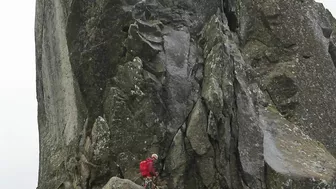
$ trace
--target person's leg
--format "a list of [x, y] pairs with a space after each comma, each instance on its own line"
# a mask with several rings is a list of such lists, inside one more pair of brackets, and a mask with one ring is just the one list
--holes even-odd
[[144, 182], [143, 186], [144, 186], [145, 189], [148, 183], [148, 181], [147, 177], [143, 177]]
[[155, 179], [152, 177], [150, 177], [150, 183], [149, 181], [150, 185], [150, 187], [148, 188], [153, 189], [155, 188], [154, 185], [153, 180]]
[[153, 184], [152, 183], [152, 178], [150, 177], [146, 177], [145, 179], [145, 183], [144, 188], [147, 189], [152, 189]]
[[145, 189], [152, 189], [152, 181], [150, 177], [147, 178], [147, 183]]
[[153, 185], [152, 183], [154, 189], [155, 189], [159, 188], [157, 186], [158, 179], [157, 181], [158, 177], [156, 176], [154, 176], [152, 181]]

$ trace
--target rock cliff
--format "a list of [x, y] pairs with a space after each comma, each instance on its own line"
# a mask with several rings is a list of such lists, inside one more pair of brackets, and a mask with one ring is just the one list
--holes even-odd
[[38, 113], [40, 144], [40, 160], [38, 189], [90, 189], [113, 188], [140, 188], [141, 178], [138, 169], [139, 162], [152, 153], [159, 154], [158, 168], [162, 184], [166, 188], [193, 189], [226, 189], [335, 188], [336, 154], [336, 70], [336, 21], [323, 5], [312, 0], [101, 0], [37, 0], [35, 33]]

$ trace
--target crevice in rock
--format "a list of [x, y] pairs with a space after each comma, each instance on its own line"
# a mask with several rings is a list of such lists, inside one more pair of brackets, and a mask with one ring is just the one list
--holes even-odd
[[324, 37], [329, 39], [332, 33], [333, 33], [333, 29], [331, 28], [325, 27], [321, 27], [323, 35], [324, 35]]
[[228, 22], [228, 25], [230, 29], [230, 31], [235, 32], [237, 31], [238, 25], [238, 19], [236, 13], [236, 4], [235, 0], [223, 0], [221, 1], [222, 5], [222, 8], [224, 13], [227, 18]]
[[114, 163], [116, 164], [117, 168], [117, 170], [120, 176], [119, 177], [123, 179], [125, 178], [122, 170], [120, 166], [120, 165], [115, 162]]
[[167, 149], [166, 150], [165, 154], [166, 154], [164, 158], [162, 158], [160, 164], [161, 162], [161, 166], [162, 165], [160, 170], [159, 173], [160, 175], [164, 173], [165, 171], [165, 162], [169, 153], [169, 152], [171, 149], [172, 144], [174, 143], [174, 139], [177, 134], [179, 131], [180, 130], [182, 131], [182, 135], [183, 135], [185, 139], [185, 135], [183, 131], [182, 130], [183, 125], [187, 123], [186, 122], [187, 118], [184, 122], [177, 130], [172, 136], [172, 138]]
[[251, 37], [244, 43], [248, 44], [246, 43], [251, 43], [258, 42], [265, 46], [269, 48], [273, 47], [271, 46], [264, 41], [256, 37], [252, 37], [254, 36]]
[[195, 173], [198, 179], [196, 180], [200, 181], [198, 187], [201, 188], [207, 188], [202, 178], [200, 171], [200, 169], [196, 162], [197, 161], [196, 159], [197, 157], [194, 158], [195, 164]]
[[120, 56], [122, 58], [126, 58], [127, 52], [127, 48], [123, 46], [122, 48], [122, 52]]
[[164, 171], [165, 165], [164, 167], [166, 159], [167, 158], [163, 158], [160, 160], [160, 164], [162, 165], [159, 170], [158, 173], [159, 171], [159, 176], [163, 176], [162, 175]]
[[303, 55], [304, 60], [305, 59], [308, 59], [312, 57], [309, 55]]
[[196, 80], [200, 87], [201, 88], [202, 88], [202, 84], [204, 75], [204, 64], [202, 63], [196, 63], [192, 68], [191, 73], [190, 75]]
[[[216, 159], [218, 156], [219, 151], [220, 147], [219, 147], [220, 145], [218, 139], [215, 139], [208, 134], [208, 138], [212, 148], [213, 148], [214, 152], [214, 158]], [[215, 159], [214, 163], [214, 167], [217, 174], [221, 176], [219, 177], [223, 178], [222, 181], [223, 182], [225, 182], [225, 186], [220, 185], [224, 188], [228, 188], [228, 185], [225, 179], [224, 180], [225, 176], [223, 175], [222, 175], [217, 164], [217, 162]], [[209, 109], [207, 105], [208, 104], [204, 104], [204, 105], [206, 109], [206, 111], [208, 114], [208, 116], [210, 111]], [[221, 120], [218, 120], [218, 122], [216, 118], [215, 117], [216, 121], [217, 128]], [[209, 121], [207, 121], [207, 124], [209, 124]]]
[[[184, 137], [184, 138], [188, 138], [186, 136], [186, 131], [188, 128], [188, 121], [191, 113], [196, 104], [197, 103], [195, 103], [186, 117], [183, 123], [178, 127], [176, 131], [173, 135], [172, 139], [169, 144], [169, 145], [168, 149], [166, 153], [167, 155], [174, 141], [174, 137], [176, 136], [179, 131], [180, 130], [181, 130]], [[185, 132], [183, 129], [183, 125], [187, 125], [186, 126]], [[195, 101], [197, 102], [200, 98], [199, 98]]]
[[[265, 160], [264, 162], [264, 173], [263, 177], [266, 179], [267, 179], [268, 173], [267, 164]], [[265, 189], [269, 189], [270, 188], [268, 182], [265, 182]]]
[[237, 120], [238, 118], [237, 111], [239, 107], [237, 102], [238, 100], [238, 91], [239, 91], [238, 87], [240, 87], [240, 84], [237, 77], [236, 64], [235, 60], [233, 56], [230, 56], [230, 60], [232, 63], [233, 87], [233, 95], [234, 105], [232, 108], [232, 118], [230, 122], [232, 128], [231, 129], [231, 135], [233, 142], [230, 144], [234, 144], [234, 151], [231, 153], [235, 154], [236, 158], [236, 164], [237, 168], [238, 176], [237, 180], [240, 180], [241, 182], [236, 184], [242, 185], [245, 185], [247, 188], [252, 189], [249, 185], [249, 183], [247, 180], [241, 161], [239, 150], [239, 125]]
[[[197, 188], [197, 181], [201, 180], [200, 176], [196, 173], [197, 169], [196, 154], [194, 150], [192, 149], [191, 144], [188, 138], [184, 135], [184, 144], [186, 152], [188, 165], [187, 163], [186, 167], [186, 171], [184, 176], [185, 178], [185, 186], [189, 186], [184, 188]], [[191, 186], [189, 185], [193, 186], [194, 187], [189, 187]], [[192, 178], [194, 179], [189, 179]]]
[[128, 36], [129, 26], [130, 25], [126, 25], [122, 27], [122, 31], [126, 33], [127, 33], [126, 38]]
[[[188, 121], [190, 117], [190, 115], [196, 104], [197, 103], [195, 103], [189, 112], [182, 124], [177, 128], [175, 133], [173, 134], [172, 135], [171, 141], [169, 141], [169, 145], [165, 152], [165, 157], [160, 160], [161, 165], [162, 165], [159, 171], [159, 174], [162, 175], [163, 180], [171, 177], [171, 174], [165, 171], [165, 164], [170, 150], [174, 142], [175, 137], [181, 129], [181, 132], [184, 140], [183, 144], [186, 151], [187, 158], [187, 162], [188, 162], [186, 166], [194, 165], [197, 163], [191, 163], [193, 160], [196, 153], [194, 152], [192, 148], [191, 149], [193, 154], [191, 155], [188, 150], [185, 141], [188, 140], [189, 140], [186, 135], [186, 133], [188, 125]], [[188, 169], [190, 172], [190, 169], [186, 168], [186, 172], [184, 174], [187, 179]], [[200, 98], [199, 98], [195, 101], [197, 102]]]
[[[169, 144], [168, 151], [166, 153], [167, 155], [169, 151], [171, 146], [172, 146], [173, 142], [174, 142], [174, 138], [177, 134], [180, 129], [182, 128], [185, 123], [185, 122], [180, 126], [179, 127], [176, 132], [171, 136], [173, 136], [172, 139]], [[182, 132], [183, 134], [183, 131]]]
[[266, 92], [269, 97], [272, 104], [275, 105], [277, 104], [274, 102], [276, 102], [274, 98], [273, 98], [268, 90], [268, 89], [263, 90]]
[[293, 49], [298, 45], [295, 43], [289, 43], [291, 44], [286, 44], [285, 43], [284, 48], [289, 49]]
[[[242, 189], [242, 185], [241, 181], [242, 181], [248, 186], [246, 181], [244, 177], [244, 174], [241, 162], [240, 161], [238, 146], [238, 142], [239, 129], [237, 121], [237, 110], [238, 106], [237, 103], [237, 99], [236, 88], [238, 84], [238, 80], [236, 79], [235, 70], [235, 66], [234, 64], [233, 69], [234, 78], [233, 85], [234, 93], [233, 91], [234, 98], [233, 96], [234, 103], [234, 107], [232, 107], [230, 118], [231, 139], [230, 146], [230, 154], [231, 152], [230, 159], [230, 163], [232, 163], [231, 158], [235, 158], [235, 162], [234, 166], [236, 166], [237, 172], [231, 170], [234, 179], [231, 179], [231, 182], [235, 185], [233, 186], [241, 187]], [[233, 59], [230, 60], [234, 61]]]
[[336, 48], [335, 44], [331, 41], [329, 43], [328, 51], [331, 57], [331, 59], [335, 67], [336, 67]]
[[226, 15], [228, 20], [228, 24], [231, 31], [236, 32], [238, 25], [238, 20], [235, 13], [233, 12], [228, 12]]
[[88, 178], [86, 180], [86, 187], [87, 189], [91, 189], [90, 178], [91, 180], [91, 173]]

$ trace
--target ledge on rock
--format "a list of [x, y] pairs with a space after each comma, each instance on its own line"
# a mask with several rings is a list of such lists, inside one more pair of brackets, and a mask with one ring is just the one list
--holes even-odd
[[[269, 175], [267, 173], [267, 179], [269, 183], [275, 183], [279, 184], [281, 179], [281, 183], [290, 182], [301, 182], [307, 184], [311, 183], [308, 187], [314, 186], [318, 183], [325, 183], [326, 187], [324, 188], [334, 187], [334, 179], [336, 167], [336, 160], [327, 150], [324, 145], [317, 141], [312, 139], [307, 135], [296, 125], [283, 118], [277, 110], [272, 106], [270, 106], [260, 111], [260, 118], [262, 123], [264, 134], [264, 156], [266, 163], [271, 167]], [[303, 182], [303, 180], [308, 180], [312, 182]]]

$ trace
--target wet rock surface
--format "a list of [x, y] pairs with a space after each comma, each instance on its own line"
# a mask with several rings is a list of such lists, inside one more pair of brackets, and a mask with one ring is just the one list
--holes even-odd
[[286, 188], [334, 188], [336, 163], [335, 126], [336, 107], [334, 94], [336, 94], [336, 54], [335, 37], [336, 21], [322, 5], [313, 1], [265, 0], [246, 1], [234, 0], [185, 1], [175, 0], [108, 0], [94, 1], [72, 0], [38, 0], [36, 6], [36, 57], [38, 113], [40, 145], [39, 189], [56, 188], [76, 189], [141, 188], [142, 180], [138, 169], [139, 162], [153, 153], [159, 154], [157, 168], [160, 173], [159, 185], [163, 188], [193, 189]]

